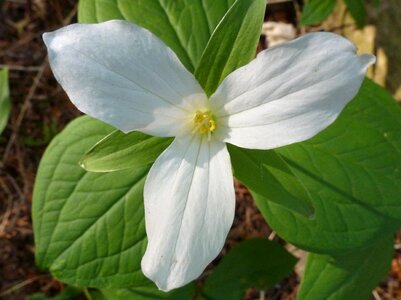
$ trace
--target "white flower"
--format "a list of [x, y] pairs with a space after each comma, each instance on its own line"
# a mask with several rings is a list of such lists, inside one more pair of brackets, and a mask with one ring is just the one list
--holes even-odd
[[173, 51], [147, 30], [125, 21], [111, 21], [99, 24], [74, 24], [43, 36], [48, 49], [50, 63], [55, 76], [79, 110], [126, 132], [137, 130], [151, 135], [163, 137], [176, 136], [175, 140], [158, 158], [149, 172], [144, 189], [145, 214], [148, 245], [142, 261], [142, 271], [162, 289], [166, 291], [183, 285], [196, 278], [221, 250], [234, 218], [235, 197], [230, 159], [225, 143], [253, 149], [270, 149], [305, 140], [315, 135], [333, 122], [344, 107], [356, 94], [363, 80], [367, 68], [376, 59], [371, 55], [356, 56], [354, 44], [332, 33], [313, 33], [261, 52], [252, 62], [228, 75], [214, 94], [208, 98], [192, 74], [186, 70]]

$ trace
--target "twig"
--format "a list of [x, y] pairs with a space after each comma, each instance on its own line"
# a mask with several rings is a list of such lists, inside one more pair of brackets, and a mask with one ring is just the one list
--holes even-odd
[[36, 72], [40, 71], [40, 66], [22, 66], [14, 65], [0, 64], [0, 69], [6, 68], [12, 71], [17, 71], [32, 72]]
[[276, 232], [274, 231], [272, 231], [268, 237], [269, 240], [272, 241], [273, 241], [276, 236]]
[[15, 285], [4, 291], [0, 293], [0, 297], [3, 297], [12, 293], [26, 286], [43, 277], [49, 276], [47, 275], [38, 275], [36, 276], [31, 278], [23, 281]]
[[2, 237], [4, 232], [7, 225], [8, 220], [11, 214], [12, 208], [11, 192], [7, 185], [6, 185], [2, 179], [1, 177], [0, 180], [0, 185], [3, 191], [8, 195], [7, 198], [7, 206], [6, 210], [4, 214], [0, 216], [1, 223], [0, 224], [0, 237]]
[[9, 183], [11, 183], [11, 185], [14, 189], [18, 195], [20, 199], [23, 199], [23, 201], [26, 201], [25, 195], [23, 193], [16, 181], [14, 177], [7, 173], [5, 174], [7, 178]]
[[355, 24], [349, 23], [343, 23], [343, 24], [336, 26], [328, 28], [327, 31], [332, 32], [339, 30], [342, 30], [340, 31], [344, 32], [344, 29], [350, 28], [354, 29], [356, 28]]
[[[46, 68], [48, 64], [47, 55], [39, 67], [38, 72], [34, 79], [33, 83], [22, 105], [21, 110], [13, 127], [11, 136], [5, 150], [2, 160], [3, 165], [7, 159], [10, 152], [12, 146], [16, 139], [26, 112], [30, 105], [32, 99], [39, 85], [41, 79]], [[63, 25], [68, 25], [77, 13], [77, 4], [75, 6], [63, 21]]]
[[375, 299], [376, 300], [382, 300], [382, 299], [376, 290], [374, 290], [373, 289], [372, 294]]
[[63, 21], [62, 24], [64, 26], [65, 26], [71, 23], [72, 19], [73, 19], [77, 12], [78, 7], [76, 4], [73, 9], [71, 11], [66, 17]]
[[12, 146], [16, 139], [23, 119], [27, 110], [30, 105], [31, 100], [37, 89], [39, 85], [40, 81], [48, 62], [47, 61], [47, 56], [41, 65], [37, 74], [34, 79], [32, 86], [31, 86], [27, 95], [24, 101], [19, 114], [15, 123], [12, 129], [12, 133], [5, 150], [2, 161], [4, 163], [7, 159]]
[[42, 33], [40, 32], [38, 33], [34, 33], [24, 37], [14, 43], [8, 48], [4, 50], [0, 51], [0, 57], [7, 56], [5, 55], [10, 55], [10, 53], [14, 53], [16, 49], [23, 46], [24, 45], [29, 43], [33, 40], [41, 36]]
[[83, 290], [84, 294], [87, 299], [88, 300], [92, 300], [93, 299], [89, 292], [87, 288], [84, 288]]
[[259, 299], [261, 300], [265, 300], [265, 291], [264, 290], [260, 290], [260, 295]]

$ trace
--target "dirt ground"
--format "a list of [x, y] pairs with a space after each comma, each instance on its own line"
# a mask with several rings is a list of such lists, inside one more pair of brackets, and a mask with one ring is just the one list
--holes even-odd
[[[79, 115], [51, 74], [41, 36], [43, 32], [52, 30], [76, 21], [77, 0], [0, 0], [0, 67], [9, 66], [10, 76], [12, 111], [8, 126], [0, 138], [0, 299], [8, 299], [19, 300], [38, 292], [54, 295], [63, 290], [65, 286], [53, 278], [47, 273], [37, 269], [34, 262], [34, 249], [31, 219], [31, 208], [32, 192], [36, 171], [42, 154], [49, 142], [72, 119]], [[258, 211], [248, 191], [237, 183], [237, 205], [235, 221], [226, 243], [226, 251], [241, 240], [253, 237], [269, 237], [283, 243], [270, 229]], [[392, 268], [387, 277], [372, 295], [372, 299], [401, 299], [401, 234], [396, 237], [395, 245], [396, 253], [394, 257]], [[264, 291], [249, 290], [245, 299], [294, 299], [300, 279], [294, 271], [290, 276], [272, 289]], [[301, 2], [272, 1], [265, 21], [278, 21], [294, 25], [295, 33], [300, 33], [300, 29], [296, 27]], [[267, 47], [269, 43], [262, 35], [259, 49]], [[283, 38], [292, 34], [290, 29]]]

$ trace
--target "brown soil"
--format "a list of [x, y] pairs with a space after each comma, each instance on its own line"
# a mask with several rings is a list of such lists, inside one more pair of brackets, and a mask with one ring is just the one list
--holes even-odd
[[[36, 267], [34, 261], [34, 249], [31, 216], [32, 191], [37, 167], [44, 150], [53, 137], [71, 120], [79, 115], [53, 77], [48, 66], [45, 49], [41, 39], [42, 33], [76, 21], [76, 12], [77, 4], [75, 0], [54, 0], [50, 1], [40, 0], [0, 0], [0, 65], [8, 65], [10, 70], [12, 109], [10, 121], [0, 138], [0, 240], [0, 299], [8, 299], [19, 300], [38, 292], [55, 295], [64, 289], [64, 285]], [[222, 255], [239, 241], [253, 237], [270, 237], [280, 242], [279, 237], [275, 236], [258, 211], [248, 191], [237, 183], [237, 207], [235, 221]], [[396, 241], [397, 252], [394, 258], [392, 269], [387, 279], [375, 292], [382, 297], [376, 299], [401, 299], [401, 234]], [[296, 24], [299, 4], [295, 5], [291, 2], [271, 4], [268, 16], [269, 20]], [[294, 299], [299, 282], [298, 276], [294, 273], [273, 288], [265, 293], [265, 299]], [[249, 290], [245, 299], [260, 299], [260, 291]], [[262, 38], [259, 50], [267, 46]]]

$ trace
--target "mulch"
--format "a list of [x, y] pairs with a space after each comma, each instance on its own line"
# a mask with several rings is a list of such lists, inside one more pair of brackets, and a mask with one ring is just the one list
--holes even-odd
[[[40, 292], [53, 296], [65, 288], [64, 284], [51, 277], [46, 271], [39, 270], [35, 265], [31, 212], [32, 190], [39, 161], [46, 147], [53, 137], [64, 128], [67, 123], [79, 115], [51, 74], [41, 36], [43, 32], [52, 30], [76, 21], [77, 0], [54, 0], [50, 1], [40, 0], [0, 0], [0, 67], [7, 64], [10, 69], [10, 76], [12, 111], [8, 126], [0, 138], [0, 151], [2, 159], [0, 163], [0, 299], [21, 300], [32, 294]], [[236, 217], [222, 254], [216, 259], [215, 263], [231, 248], [242, 240], [254, 237], [269, 237], [279, 242], [284, 243], [267, 225], [246, 188], [236, 183], [237, 202]], [[375, 291], [374, 299], [401, 299], [401, 233], [396, 238], [396, 252], [391, 270], [387, 278]], [[281, 299], [286, 300], [295, 299], [300, 279], [294, 271], [290, 276], [268, 291], [259, 291], [251, 289], [247, 292], [246, 299]], [[300, 3], [272, 1], [266, 19], [296, 24]], [[267, 47], [265, 39], [261, 38], [259, 49]]]

